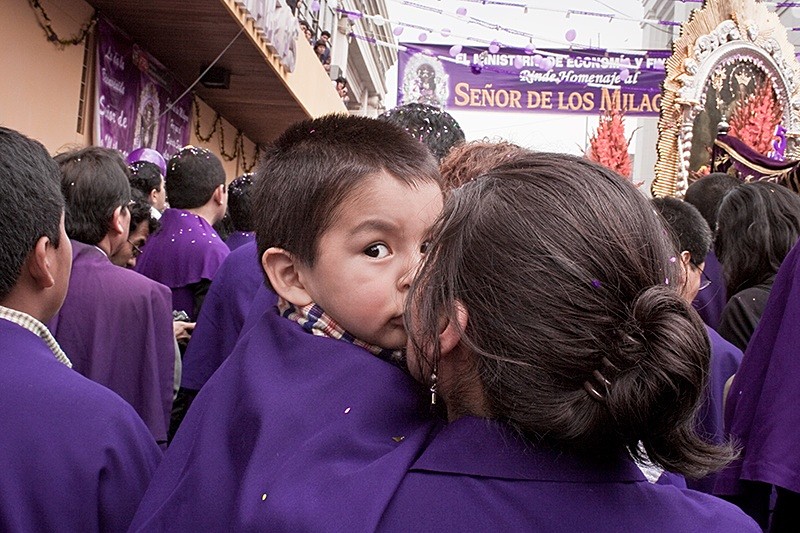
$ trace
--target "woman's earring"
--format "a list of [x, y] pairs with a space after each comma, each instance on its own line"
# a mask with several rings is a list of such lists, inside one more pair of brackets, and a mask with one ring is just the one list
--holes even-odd
[[437, 399], [437, 389], [438, 383], [437, 368], [438, 364], [434, 364], [433, 372], [432, 373], [430, 379], [431, 384], [429, 389], [431, 393], [431, 407], [435, 407]]

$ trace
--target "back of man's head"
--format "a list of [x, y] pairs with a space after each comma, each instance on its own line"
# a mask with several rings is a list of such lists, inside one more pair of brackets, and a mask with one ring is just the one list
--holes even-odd
[[412, 187], [420, 183], [442, 183], [436, 162], [426, 147], [410, 137], [398, 126], [389, 122], [349, 115], [329, 115], [296, 123], [285, 130], [267, 151], [258, 169], [254, 187], [252, 214], [260, 255], [271, 246], [281, 248], [291, 253], [300, 261], [310, 266], [315, 263], [318, 240], [331, 224], [341, 204], [368, 178], [383, 174]]
[[137, 161], [129, 165], [130, 177], [130, 184], [132, 189], [136, 189], [148, 197], [153, 190], [160, 191], [162, 186], [161, 182], [162, 178], [160, 170], [158, 166], [148, 161]]
[[717, 215], [721, 202], [727, 193], [742, 183], [742, 181], [734, 177], [724, 173], [712, 173], [696, 181], [687, 188], [684, 198], [685, 201], [696, 207], [708, 224], [712, 231], [716, 230]]
[[220, 185], [224, 185], [226, 180], [225, 171], [219, 158], [207, 149], [190, 146], [186, 146], [174, 155], [168, 162], [166, 180], [166, 190], [169, 201], [170, 207], [181, 209], [195, 209], [203, 206], [211, 199], [214, 192]]
[[454, 146], [465, 141], [465, 134], [456, 120], [448, 113], [438, 108], [426, 104], [410, 103], [391, 109], [380, 115], [377, 119], [388, 121], [401, 127], [409, 134], [427, 147], [438, 161], [441, 161]]
[[234, 230], [236, 231], [247, 232], [253, 231], [253, 223], [251, 217], [251, 201], [253, 181], [253, 174], [244, 174], [231, 182], [229, 186], [228, 210]]
[[94, 146], [57, 155], [55, 159], [61, 171], [61, 189], [66, 202], [66, 230], [70, 238], [86, 244], [97, 245], [108, 233], [115, 210], [119, 207], [127, 207], [131, 200], [131, 191], [129, 183], [127, 167], [120, 153], [115, 150]]
[[712, 244], [712, 232], [697, 208], [687, 202], [672, 198], [655, 198], [651, 202], [670, 228], [680, 247], [679, 252], [688, 251], [691, 257], [691, 262], [696, 266], [703, 264]]
[[0, 127], [0, 259], [0, 302], [4, 301], [18, 281], [24, 262], [42, 236], [47, 236], [56, 248], [60, 243], [60, 222], [64, 207], [64, 200], [60, 192], [58, 167], [41, 144], [7, 128]]

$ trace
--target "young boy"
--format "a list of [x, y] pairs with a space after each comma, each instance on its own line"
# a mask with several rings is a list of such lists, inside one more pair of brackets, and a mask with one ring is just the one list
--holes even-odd
[[150, 433], [132, 408], [116, 394], [71, 370], [71, 363], [44, 324], [58, 312], [67, 292], [72, 262], [72, 247], [64, 227], [64, 200], [59, 189], [59, 170], [42, 145], [11, 130], [0, 127], [0, 249], [3, 259], [0, 264], [0, 403], [4, 407], [0, 416], [0, 492], [0, 531], [125, 531], [161, 455]]
[[441, 210], [442, 200], [436, 163], [425, 147], [396, 126], [362, 117], [329, 116], [296, 124], [280, 135], [258, 172], [254, 208], [258, 249], [270, 287], [280, 296], [279, 306], [264, 313], [241, 336], [234, 352], [203, 387], [187, 415], [134, 521], [133, 530], [191, 530], [206, 529], [317, 530], [335, 525], [342, 530], [367, 530], [376, 524], [382, 510], [367, 502], [357, 502], [359, 513], [354, 513], [347, 496], [348, 487], [373, 486], [376, 494], [391, 490], [393, 482], [373, 467], [390, 461], [408, 465], [431, 428], [431, 422], [417, 411], [421, 392], [401, 366], [406, 337], [402, 314], [412, 277], [424, 252], [429, 228]]

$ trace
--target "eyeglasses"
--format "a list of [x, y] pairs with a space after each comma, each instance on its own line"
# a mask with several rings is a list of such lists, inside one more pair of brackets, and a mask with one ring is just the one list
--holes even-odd
[[712, 280], [711, 280], [700, 266], [696, 265], [693, 263], [691, 264], [700, 271], [701, 275], [701, 279], [698, 290], [701, 291], [707, 288], [712, 284]]
[[128, 239], [127, 242], [131, 245], [132, 249], [132, 255], [134, 258], [138, 258], [142, 253], [142, 249]]

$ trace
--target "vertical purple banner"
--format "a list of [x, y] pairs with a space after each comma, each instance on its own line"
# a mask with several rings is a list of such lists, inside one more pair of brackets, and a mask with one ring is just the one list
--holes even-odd
[[119, 150], [124, 154], [141, 147], [154, 148], [168, 158], [189, 142], [192, 97], [188, 94], [175, 104], [175, 98], [183, 92], [182, 88], [162, 65], [102, 17], [97, 25], [98, 29], [95, 124], [94, 135], [96, 144]]
[[398, 71], [398, 104], [423, 103], [447, 109], [520, 112], [595, 114], [612, 108], [622, 110], [629, 115], [658, 116], [662, 85], [665, 75], [664, 63], [671, 53], [665, 50], [632, 50], [626, 53], [601, 50], [559, 50], [551, 49], [535, 51], [513, 48], [505, 48], [493, 54], [486, 48], [404, 43], [405, 50], [399, 52]]

